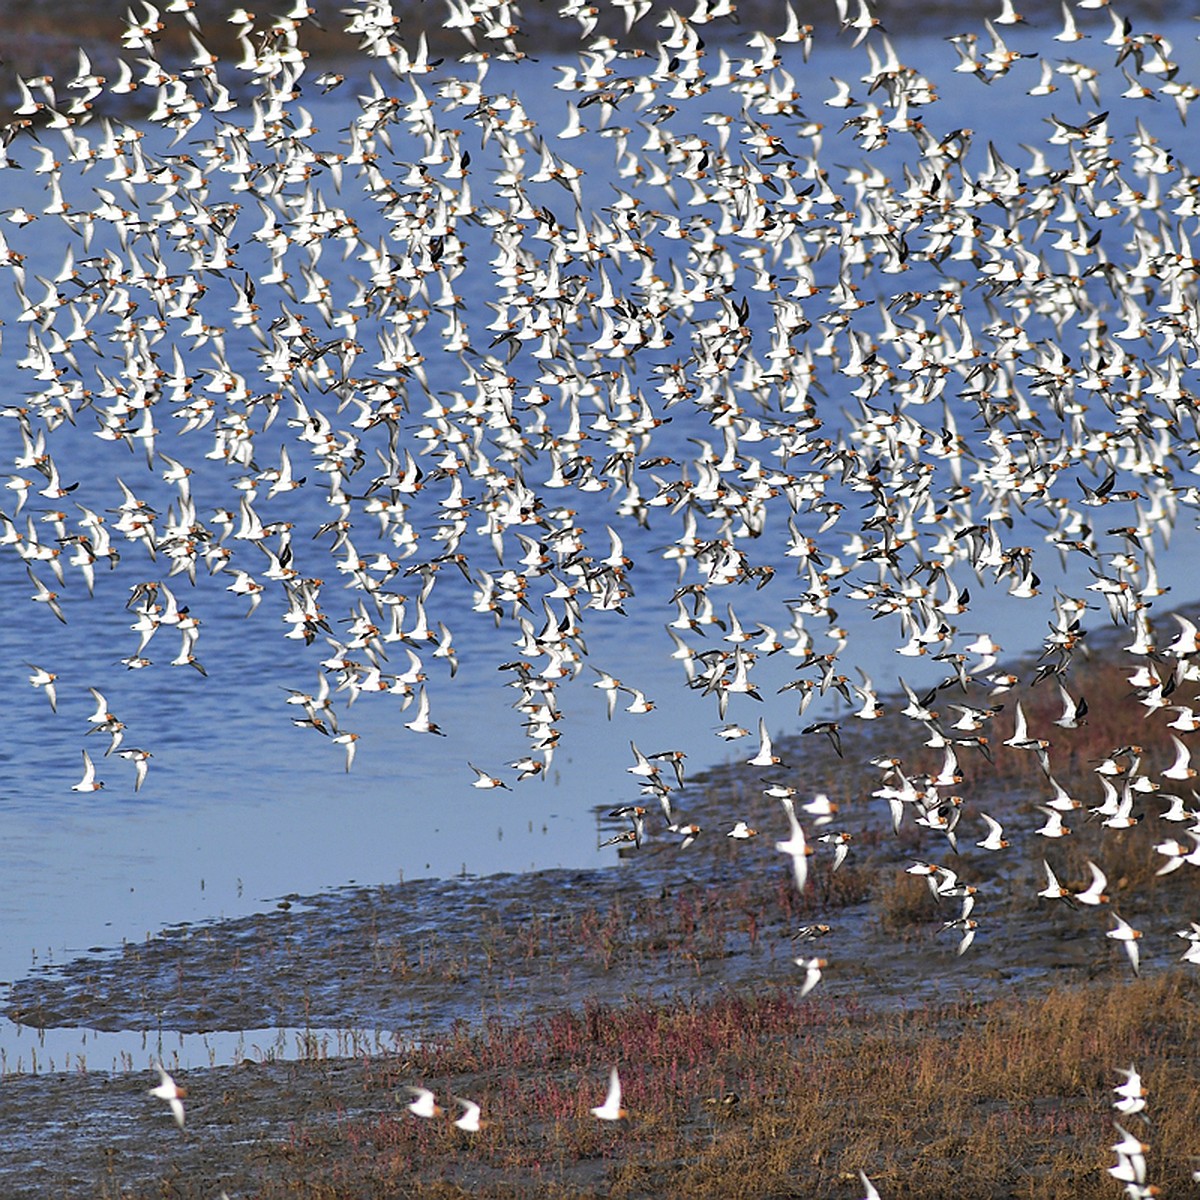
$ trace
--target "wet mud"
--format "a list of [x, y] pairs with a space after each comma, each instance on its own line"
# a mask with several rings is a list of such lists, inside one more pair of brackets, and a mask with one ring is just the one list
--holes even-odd
[[[53, 967], [13, 985], [5, 1008], [10, 1019], [32, 1026], [197, 1031], [281, 1026], [376, 1030], [386, 1054], [336, 1059], [317, 1046], [301, 1061], [246, 1060], [228, 1067], [188, 1072], [189, 1129], [176, 1131], [164, 1106], [147, 1096], [153, 1075], [87, 1072], [6, 1077], [0, 1090], [0, 1122], [19, 1133], [0, 1144], [0, 1193], [8, 1197], [291, 1195], [287, 1181], [304, 1180], [303, 1195], [388, 1194], [337, 1183], [344, 1129], [394, 1128], [398, 1095], [427, 1044], [488, 1022], [538, 1020], [596, 1005], [678, 1004], [732, 995], [798, 997], [804, 973], [792, 960], [827, 955], [828, 964], [804, 1011], [864, 1014], [882, 1025], [921, 1002], [978, 1001], [1042, 993], [1057, 985], [1129, 978], [1128, 963], [1095, 914], [1035, 900], [1039, 851], [1016, 831], [1029, 789], [1018, 779], [1000, 783], [987, 807], [1013, 827], [1020, 861], [994, 867], [988, 855], [963, 845], [963, 872], [979, 890], [980, 937], [958, 957], [959, 931], [944, 927], [958, 912], [903, 869], [926, 851], [907, 828], [898, 839], [880, 836], [880, 800], [869, 798], [873, 772], [846, 765], [865, 758], [865, 745], [849, 737], [844, 761], [806, 739], [779, 743], [786, 760], [805, 764], [788, 776], [814, 788], [834, 778], [843, 786], [837, 828], [852, 834], [853, 854], [837, 872], [819, 841], [805, 895], [797, 894], [788, 861], [772, 844], [783, 832], [777, 802], [748, 791], [740, 768], [719, 769], [690, 782], [680, 803], [704, 814], [705, 834], [685, 851], [655, 822], [645, 845], [614, 867], [396, 885], [287, 898], [273, 911], [238, 920], [169, 929], [148, 941]], [[507, 1195], [603, 1190], [613, 1163], [603, 1154], [558, 1163], [552, 1180], [505, 1192], [526, 1170], [473, 1173], [459, 1181], [470, 1192], [489, 1180]], [[1157, 931], [1184, 915], [1187, 896], [1164, 891], [1139, 901], [1158, 912], [1144, 949], [1147, 974], [1172, 965], [1180, 950]], [[446, 1086], [469, 1096], [504, 1074], [465, 1072]], [[743, 817], [764, 832], [750, 842], [734, 842], [724, 832]]]

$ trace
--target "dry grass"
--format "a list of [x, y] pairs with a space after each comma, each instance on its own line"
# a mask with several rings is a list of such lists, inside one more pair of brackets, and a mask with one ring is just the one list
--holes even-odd
[[[1200, 1146], [1200, 1021], [1191, 977], [1175, 974], [1153, 980], [1058, 990], [1036, 998], [931, 1007], [884, 1016], [779, 990], [756, 995], [727, 994], [701, 1003], [632, 1001], [617, 1007], [592, 1006], [525, 1023], [492, 1023], [480, 1031], [459, 1030], [410, 1057], [367, 1060], [357, 1068], [361, 1101], [373, 1115], [320, 1120], [318, 1111], [344, 1105], [346, 1088], [328, 1096], [321, 1068], [292, 1064], [295, 1089], [306, 1096], [309, 1114], [286, 1144], [259, 1145], [254, 1155], [255, 1197], [337, 1200], [391, 1196], [858, 1197], [857, 1170], [865, 1168], [886, 1198], [1114, 1197], [1111, 1103], [1120, 1065], [1138, 1064], [1149, 1092], [1146, 1126], [1127, 1120], [1151, 1146], [1148, 1177], [1169, 1196], [1190, 1181], [1191, 1156]], [[480, 1101], [493, 1122], [476, 1137], [400, 1111], [393, 1090], [417, 1079], [446, 1096], [463, 1093]], [[619, 1063], [631, 1118], [619, 1128], [593, 1120], [586, 1109], [600, 1101], [609, 1064]], [[195, 1195], [179, 1176], [153, 1195]]]

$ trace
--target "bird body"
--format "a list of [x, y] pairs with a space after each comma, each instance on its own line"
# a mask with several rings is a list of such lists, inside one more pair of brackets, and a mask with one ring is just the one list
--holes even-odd
[[155, 1064], [160, 1080], [158, 1085], [149, 1090], [149, 1094], [166, 1102], [177, 1125], [182, 1129], [185, 1123], [185, 1113], [183, 1101], [187, 1094], [186, 1088], [179, 1086], [161, 1064]]
[[591, 1114], [601, 1121], [619, 1121], [625, 1119], [628, 1114], [621, 1104], [622, 1096], [621, 1084], [617, 1068], [615, 1065], [611, 1070], [607, 1092], [603, 1103], [590, 1109]]

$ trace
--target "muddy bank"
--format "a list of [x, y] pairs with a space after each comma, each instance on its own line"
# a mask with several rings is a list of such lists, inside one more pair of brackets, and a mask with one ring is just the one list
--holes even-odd
[[[1156, 845], [1173, 833], [1165, 789], [1138, 795], [1131, 828], [1109, 829], [1085, 809], [1069, 816], [1076, 831], [1060, 845], [1038, 835], [1050, 786], [1029, 750], [1005, 745], [1019, 700], [1034, 730], [1053, 729], [1060, 784], [1089, 807], [1102, 800], [1095, 765], [1137, 733], [1141, 774], [1153, 780], [1174, 756], [1167, 730], [1099, 702], [1086, 726], [1054, 729], [1058, 693], [1044, 685], [993, 695], [939, 693], [937, 704], [991, 702], [998, 727], [988, 754], [959, 748], [955, 842], [905, 816], [894, 834], [873, 755], [882, 744], [902, 755], [909, 780], [944, 770], [944, 757], [893, 704], [879, 722], [842, 721], [842, 759], [826, 737], [780, 738], [774, 780], [796, 786], [798, 803], [825, 789], [839, 806], [826, 825], [804, 816], [814, 850], [803, 895], [774, 843], [788, 832], [780, 806], [736, 745], [729, 765], [689, 779], [675, 806], [704, 830], [686, 850], [652, 811], [645, 844], [613, 867], [351, 889], [298, 898], [252, 918], [170, 929], [150, 940], [50, 968], [12, 985], [6, 1015], [34, 1027], [205, 1030], [285, 1026], [381, 1030], [396, 1050], [335, 1060], [317, 1044], [301, 1062], [252, 1061], [187, 1073], [189, 1128], [176, 1131], [147, 1071], [6, 1077], [0, 1090], [0, 1120], [16, 1133], [0, 1147], [0, 1194], [15, 1197], [264, 1196], [789, 1195], [788, 1186], [743, 1190], [759, 1169], [813, 1181], [804, 1194], [852, 1196], [860, 1163], [890, 1182], [885, 1196], [919, 1196], [932, 1171], [951, 1171], [961, 1196], [1111, 1195], [1104, 1168], [1110, 1071], [1138, 1057], [1162, 1063], [1162, 1096], [1200, 1096], [1200, 1081], [1176, 1077], [1193, 1056], [1194, 968], [1175, 966], [1186, 944], [1174, 935], [1195, 917], [1196, 870], [1188, 865], [1163, 877]], [[498, 1118], [493, 1132], [473, 1143], [445, 1122], [421, 1122], [404, 1112], [398, 1090], [423, 1079], [445, 1096], [482, 1097]], [[866, 1097], [919, 1070], [921, 1103], [949, 1105], [930, 1114], [927, 1142], [878, 1132], [908, 1111], [898, 1097], [877, 1113]], [[611, 1061], [620, 1061], [643, 1124], [618, 1137], [589, 1118]], [[833, 1069], [847, 1073], [842, 1109], [811, 1114], [829, 1126], [831, 1143], [797, 1142], [795, 1110]], [[953, 870], [973, 892], [976, 935], [962, 955], [961, 898], [941, 897], [908, 869], [925, 861]], [[1087, 885], [1089, 860], [1107, 872], [1109, 902], [1092, 907], [1045, 899], [1045, 860], [1073, 893]], [[1077, 664], [1071, 687], [1101, 700], [1128, 686], [1103, 651]], [[1140, 982], [1111, 930], [1116, 912], [1141, 931]], [[1166, 1171], [1185, 1179], [1188, 1130], [1179, 1125]], [[820, 980], [806, 997], [794, 957], [825, 959]], [[985, 812], [1004, 823], [1004, 853], [983, 848]], [[833, 831], [848, 837], [848, 860], [834, 870]], [[761, 831], [747, 842], [725, 836], [738, 819]], [[995, 1063], [982, 1071], [971, 1054], [991, 1038]], [[1005, 1083], [1015, 1053], [1038, 1060]], [[1029, 1162], [1008, 1163], [1011, 1142]]]
[[[617, 867], [585, 871], [549, 871], [476, 880], [424, 881], [290, 898], [287, 908], [231, 921], [167, 929], [149, 941], [48, 968], [12, 986], [4, 1011], [11, 1020], [30, 1026], [194, 1032], [286, 1026], [380, 1030], [413, 1039], [493, 1015], [534, 1015], [591, 999], [615, 1003], [633, 991], [650, 997], [701, 996], [729, 986], [796, 983], [795, 955], [830, 957], [822, 989], [884, 1008], [905, 1000], [942, 998], [961, 987], [981, 996], [1031, 978], [1078, 979], [1121, 966], [1111, 947], [1079, 913], [1025, 905], [1020, 897], [1033, 875], [998, 875], [983, 861], [973, 876], [990, 919], [969, 956], [956, 956], [957, 936], [942, 925], [957, 913], [934, 902], [923, 880], [904, 874], [913, 857], [878, 841], [865, 811], [838, 824], [858, 840], [853, 858], [835, 873], [822, 845], [814, 859], [812, 888], [798, 896], [787, 860], [772, 848], [779, 818], [767, 811], [754, 818], [766, 832], [748, 846], [725, 839], [723, 819], [713, 814], [713, 831], [686, 852], [666, 843], [647, 846]], [[798, 929], [826, 925], [821, 935], [793, 941]], [[1010, 923], [997, 915], [1020, 908]]]

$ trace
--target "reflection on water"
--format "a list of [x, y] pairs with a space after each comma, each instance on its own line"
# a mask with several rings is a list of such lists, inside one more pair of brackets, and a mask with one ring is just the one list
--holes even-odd
[[171, 1069], [194, 1069], [247, 1062], [260, 1063], [299, 1059], [317, 1061], [326, 1058], [401, 1052], [407, 1042], [394, 1031], [343, 1029], [304, 1029], [287, 1027], [199, 1033], [105, 1031], [71, 1028], [40, 1030], [12, 1026], [0, 1051], [0, 1076], [90, 1071], [145, 1072], [159, 1061]]

